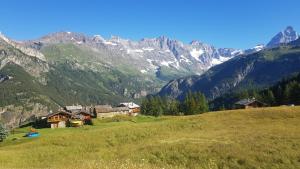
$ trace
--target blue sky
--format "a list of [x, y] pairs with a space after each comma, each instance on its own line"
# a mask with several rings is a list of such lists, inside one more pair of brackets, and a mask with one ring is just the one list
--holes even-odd
[[81, 32], [90, 35], [99, 34], [107, 38], [113, 35], [115, 35], [134, 40], [138, 40], [144, 37], [152, 38], [162, 35], [188, 43], [193, 40], [197, 40], [220, 47], [248, 48], [260, 43], [267, 43], [275, 34], [289, 25], [300, 31], [300, 1], [298, 0], [25, 0], [2, 0], [0, 14], [0, 31], [10, 37], [19, 40], [37, 38], [50, 32], [65, 31]]

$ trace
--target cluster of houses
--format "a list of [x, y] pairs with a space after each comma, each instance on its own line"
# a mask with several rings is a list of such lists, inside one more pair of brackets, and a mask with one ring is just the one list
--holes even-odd
[[[60, 109], [54, 113], [50, 113], [46, 116], [40, 117], [40, 121], [43, 121], [43, 126], [47, 126], [53, 128], [76, 127], [88, 124], [92, 124], [92, 118], [106, 118], [113, 117], [117, 115], [122, 115], [135, 116], [140, 113], [140, 106], [132, 102], [126, 103], [120, 103], [118, 106], [114, 107], [110, 105], [83, 106], [80, 105], [66, 106]], [[268, 106], [264, 103], [259, 101], [254, 98], [249, 99], [244, 99], [239, 101], [235, 103], [235, 108], [240, 109], [244, 109], [262, 107]]]
[[132, 102], [128, 102], [130, 103], [120, 103], [117, 107], [113, 107], [110, 105], [108, 105], [85, 106], [85, 107], [80, 105], [72, 106], [66, 106], [60, 109], [56, 112], [55, 113], [51, 113], [40, 119], [45, 120], [46, 120], [47, 126], [49, 126], [52, 128], [63, 128], [68, 126], [73, 127], [78, 127], [87, 124], [91, 124], [92, 122], [92, 118], [102, 118], [113, 117], [117, 115], [122, 115], [135, 116], [139, 114], [140, 110], [140, 106]]

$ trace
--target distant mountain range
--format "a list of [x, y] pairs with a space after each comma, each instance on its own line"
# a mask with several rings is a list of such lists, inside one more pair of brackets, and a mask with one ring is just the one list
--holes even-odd
[[[158, 92], [168, 81], [189, 76], [200, 77], [209, 69], [214, 70], [225, 65], [247, 55], [255, 55], [256, 52], [277, 46], [283, 43], [289, 43], [295, 39], [295, 31], [289, 26], [281, 35], [277, 35], [267, 46], [259, 45], [247, 50], [243, 50], [228, 48], [219, 48], [197, 41], [193, 41], [188, 44], [162, 36], [150, 39], [146, 38], [139, 41], [133, 41], [116, 37], [105, 39], [99, 35], [89, 36], [80, 33], [68, 32], [59, 32], [50, 34], [35, 40], [21, 41], [15, 41], [0, 33], [0, 91], [0, 113], [3, 119], [13, 125], [37, 113], [47, 113], [50, 109], [54, 110], [60, 106], [68, 104], [116, 104], [121, 101], [133, 100], [141, 98], [149, 94]], [[216, 83], [223, 76], [221, 71]], [[213, 96], [223, 93], [214, 91]]]
[[243, 51], [229, 48], [222, 48], [218, 49], [210, 45], [202, 43], [198, 41], [193, 41], [189, 44], [185, 44], [179, 41], [170, 39], [164, 36], [151, 39], [143, 39], [139, 41], [133, 41], [114, 36], [110, 39], [106, 40], [99, 35], [95, 35], [91, 37], [82, 34], [70, 32], [57, 32], [59, 33], [54, 33], [33, 41], [26, 42], [26, 46], [38, 49], [45, 46], [60, 44], [71, 44], [90, 49], [96, 52], [104, 53], [111, 56], [110, 58], [99, 58], [113, 65], [120, 64], [120, 59], [126, 62], [121, 65], [127, 64], [125, 63], [130, 61], [130, 65], [134, 65], [133, 67], [141, 73], [155, 75], [163, 67], [177, 74], [184, 73], [197, 74], [201, 74], [209, 68], [213, 66], [221, 63], [241, 53]]
[[265, 87], [271, 85], [288, 76], [300, 72], [300, 55], [299, 40], [295, 39], [299, 35], [291, 27], [287, 27], [287, 29], [276, 35], [266, 47], [259, 46], [253, 49], [258, 49], [257, 51], [249, 54], [242, 54], [222, 64], [216, 66], [208, 70], [207, 72], [200, 76], [197, 75], [173, 80], [163, 87], [159, 94], [159, 95], [182, 99], [188, 91], [199, 91], [204, 93], [208, 98], [213, 99], [233, 90]]

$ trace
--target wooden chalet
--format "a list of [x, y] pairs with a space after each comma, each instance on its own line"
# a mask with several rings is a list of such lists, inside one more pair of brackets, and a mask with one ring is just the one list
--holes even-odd
[[140, 114], [140, 106], [132, 102], [129, 102], [125, 103], [120, 103], [118, 107], [127, 107], [129, 110], [129, 115], [131, 115], [136, 116], [139, 112]]
[[252, 108], [265, 107], [268, 105], [264, 103], [259, 101], [254, 98], [250, 99], [249, 98], [247, 99], [243, 99], [235, 103], [235, 107], [238, 109], [247, 109]]
[[67, 112], [62, 111], [58, 111], [60, 112], [48, 114], [47, 117], [47, 122], [50, 123], [51, 128], [64, 128], [66, 127], [69, 120], [70, 117], [71, 119], [72, 114]]
[[129, 108], [125, 107], [116, 107], [114, 108], [110, 105], [98, 105], [94, 108], [95, 110], [93, 111], [97, 114], [97, 118], [102, 118], [113, 117], [117, 115], [128, 115], [129, 113]]

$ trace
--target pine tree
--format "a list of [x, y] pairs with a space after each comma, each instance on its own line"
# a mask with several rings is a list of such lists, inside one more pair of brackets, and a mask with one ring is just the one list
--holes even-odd
[[278, 105], [283, 104], [283, 91], [281, 85], [280, 85], [275, 89], [275, 93], [273, 94], [275, 94], [275, 98], [276, 102]]
[[146, 115], [148, 115], [149, 111], [149, 100], [150, 99], [146, 98], [142, 100], [141, 107], [141, 114]]
[[284, 91], [283, 92], [282, 99], [282, 103], [285, 104], [289, 104], [290, 100], [289, 101], [290, 95], [290, 85], [288, 85], [290, 84], [286, 85]]
[[4, 141], [4, 138], [5, 140], [8, 135], [8, 133], [6, 129], [3, 125], [3, 124], [0, 123], [0, 142]]
[[180, 114], [180, 110], [179, 106], [180, 108], [179, 104], [180, 105], [178, 101], [176, 100], [172, 100], [174, 99], [170, 100], [169, 100], [167, 104], [168, 106], [166, 111], [165, 112], [166, 115], [178, 115]]
[[184, 102], [181, 104], [184, 104], [180, 107], [183, 107], [183, 111], [185, 115], [192, 115], [201, 113], [206, 112], [207, 112], [209, 108], [208, 103], [205, 97], [202, 93], [196, 93], [188, 92], [188, 93], [185, 98]]
[[224, 103], [223, 105], [222, 103], [221, 108], [220, 106], [218, 110], [221, 111], [226, 110]]
[[246, 91], [241, 91], [243, 92], [239, 93], [239, 99], [242, 99], [249, 98], [249, 94], [248, 91], [244, 90]]
[[197, 98], [198, 96], [198, 105], [199, 103], [198, 108], [198, 113], [203, 113], [208, 111], [209, 109], [208, 103], [205, 97], [202, 93], [198, 93], [197, 96], [198, 94]]
[[273, 92], [271, 90], [267, 90], [265, 94], [264, 93], [263, 98], [264, 102], [265, 102], [269, 105], [271, 106], [275, 104], [275, 98]]
[[297, 104], [297, 105], [300, 104], [300, 84], [295, 81], [294, 81], [290, 83], [290, 92], [289, 99], [290, 103]]

